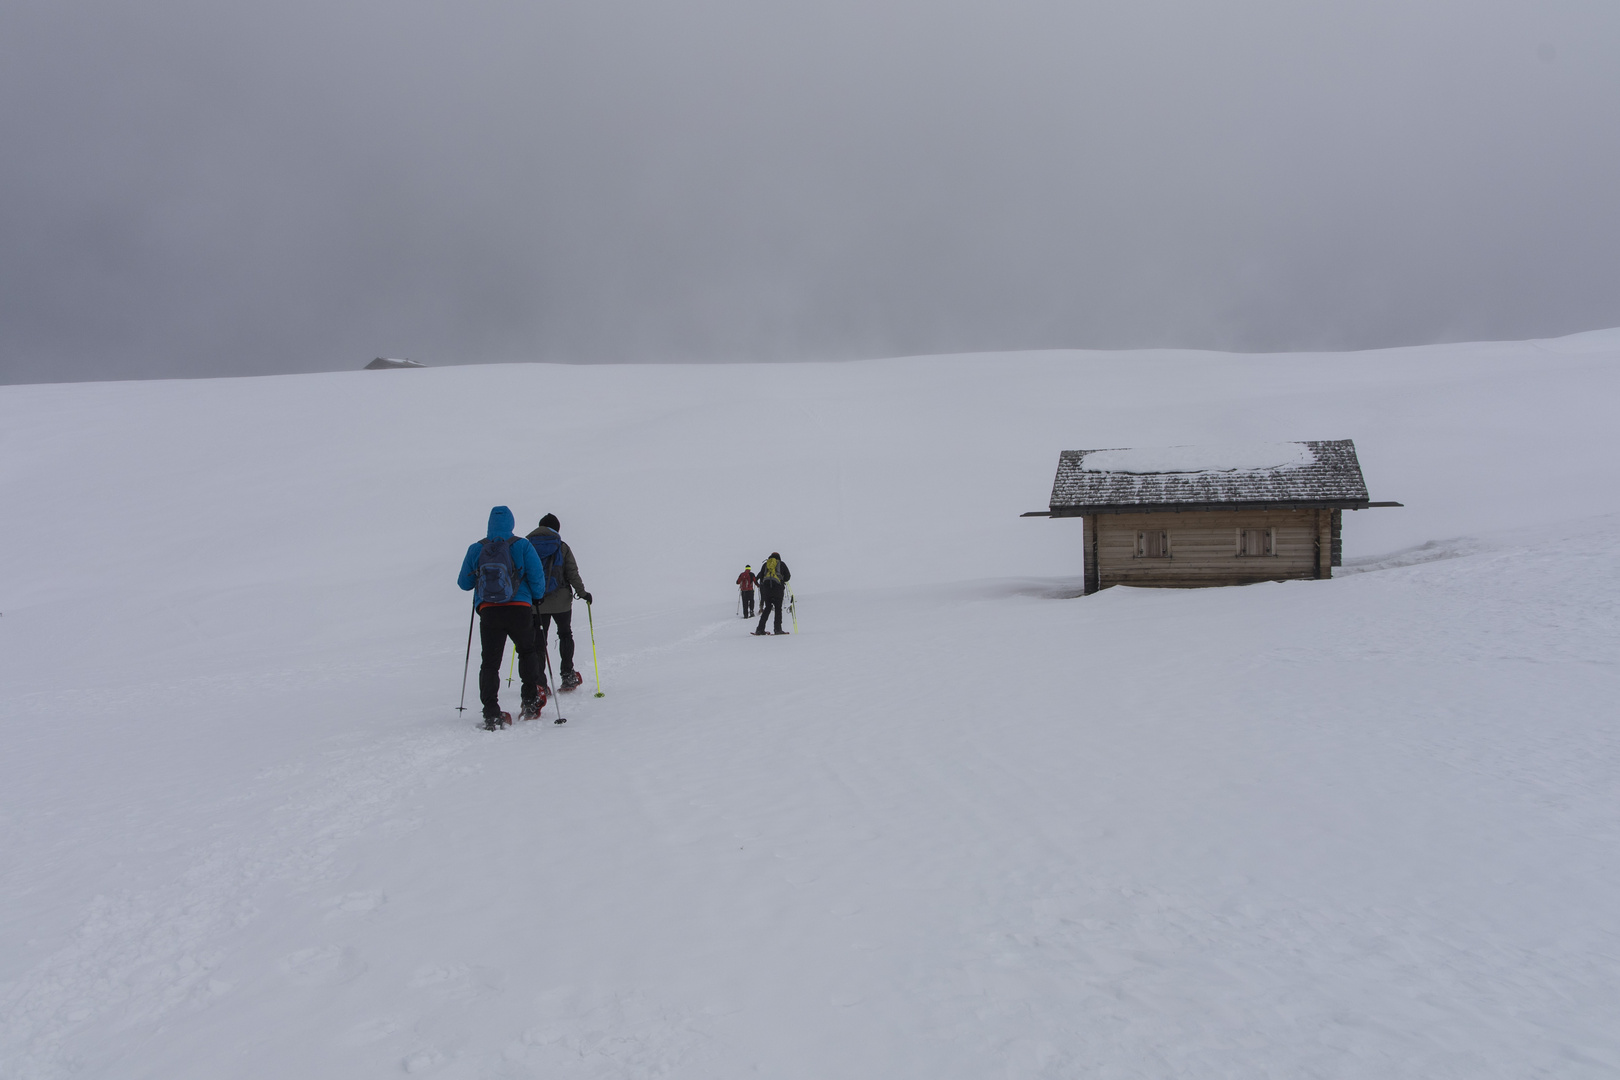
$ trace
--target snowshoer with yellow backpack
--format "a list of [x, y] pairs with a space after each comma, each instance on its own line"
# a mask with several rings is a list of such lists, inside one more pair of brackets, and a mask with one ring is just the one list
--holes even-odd
[[760, 616], [757, 628], [751, 633], [755, 636], [765, 636], [767, 619], [774, 611], [774, 634], [781, 635], [787, 633], [783, 628], [783, 606], [784, 591], [791, 576], [790, 571], [777, 552], [772, 552], [763, 564], [757, 578], [761, 594]]

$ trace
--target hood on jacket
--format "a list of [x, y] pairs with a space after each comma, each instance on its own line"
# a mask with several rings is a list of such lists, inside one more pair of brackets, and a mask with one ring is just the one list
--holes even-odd
[[506, 539], [512, 536], [515, 519], [513, 514], [507, 506], [493, 506], [489, 516], [487, 538], [494, 539]]

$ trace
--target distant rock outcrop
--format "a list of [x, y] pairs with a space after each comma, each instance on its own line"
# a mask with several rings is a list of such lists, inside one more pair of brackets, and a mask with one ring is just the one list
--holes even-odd
[[395, 359], [379, 357], [367, 364], [363, 370], [376, 370], [406, 368], [424, 368], [424, 364], [407, 359]]

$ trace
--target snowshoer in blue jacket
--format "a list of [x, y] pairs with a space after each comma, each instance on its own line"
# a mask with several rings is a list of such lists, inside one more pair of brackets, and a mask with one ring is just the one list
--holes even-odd
[[534, 719], [544, 704], [544, 687], [534, 633], [533, 603], [545, 593], [546, 577], [538, 555], [527, 539], [513, 536], [514, 516], [506, 506], [495, 506], [490, 513], [486, 538], [469, 546], [457, 580], [462, 590], [475, 591], [480, 624], [481, 664], [478, 682], [485, 726], [492, 729], [504, 720], [499, 705], [499, 670], [508, 636], [513, 641], [522, 683], [522, 719]]

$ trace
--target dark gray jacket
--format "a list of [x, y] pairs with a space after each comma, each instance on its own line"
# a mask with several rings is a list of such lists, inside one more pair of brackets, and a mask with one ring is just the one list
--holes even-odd
[[[562, 584], [534, 605], [535, 614], [558, 614], [570, 611], [574, 595], [587, 591], [579, 573], [576, 561], [568, 544], [560, 539], [559, 564], [553, 570], [560, 570]], [[543, 535], [555, 535], [554, 530], [541, 526], [528, 534], [530, 539]]]

